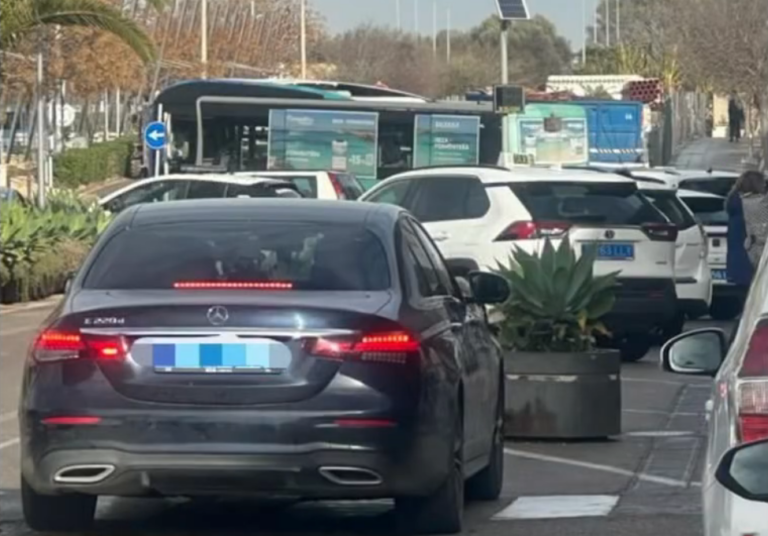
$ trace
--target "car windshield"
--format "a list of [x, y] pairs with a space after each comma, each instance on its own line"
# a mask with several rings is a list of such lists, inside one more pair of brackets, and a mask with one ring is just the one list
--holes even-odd
[[634, 183], [578, 182], [528, 182], [526, 183], [512, 183], [510, 187], [528, 210], [535, 221], [560, 221], [625, 225], [639, 225], [645, 223], [665, 223], [669, 220], [639, 193]]
[[649, 199], [654, 205], [658, 209], [673, 223], [681, 229], [686, 229], [694, 226], [696, 222], [684, 204], [676, 194], [675, 192], [663, 190], [643, 190], [642, 194]]
[[690, 179], [682, 180], [679, 185], [680, 188], [702, 192], [710, 193], [715, 195], [724, 196], [728, 195], [736, 181], [737, 177], [727, 177], [712, 177], [696, 179]]
[[390, 287], [389, 263], [383, 245], [374, 234], [363, 228], [324, 223], [295, 223], [260, 221], [249, 221], [221, 223], [200, 221], [135, 227], [115, 235], [99, 252], [88, 270], [83, 287], [90, 289], [169, 289], [181, 282], [256, 283], [278, 282], [289, 283], [294, 290], [340, 291], [369, 291], [384, 290]]
[[684, 197], [683, 200], [689, 207], [701, 224], [706, 225], [710, 225], [727, 226], [728, 222], [728, 216], [725, 210], [725, 200], [721, 198], [697, 197]]

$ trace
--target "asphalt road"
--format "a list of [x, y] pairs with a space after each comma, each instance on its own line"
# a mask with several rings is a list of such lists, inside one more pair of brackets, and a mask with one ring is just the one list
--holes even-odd
[[[623, 368], [623, 435], [611, 441], [566, 443], [548, 442], [510, 442], [507, 446], [506, 477], [502, 499], [494, 503], [468, 506], [466, 534], [484, 536], [523, 534], [530, 536], [655, 536], [659, 534], [701, 535], [700, 464], [703, 456], [705, 425], [703, 414], [711, 383], [707, 379], [672, 376], [659, 371], [656, 350], [640, 362]], [[101, 499], [95, 536], [183, 535], [196, 534], [215, 536], [230, 534], [317, 536], [345, 534], [361, 536], [394, 533], [389, 502], [353, 503], [317, 503], [294, 505], [168, 501], [149, 499]], [[18, 397], [22, 360], [33, 333], [50, 308], [42, 308], [0, 312], [0, 528], [4, 536], [31, 535], [21, 520], [18, 487], [18, 450], [15, 411]]]

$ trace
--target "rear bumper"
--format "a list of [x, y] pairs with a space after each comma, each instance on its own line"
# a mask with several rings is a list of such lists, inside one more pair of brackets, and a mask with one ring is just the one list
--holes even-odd
[[628, 333], [640, 333], [649, 331], [654, 328], [663, 326], [676, 316], [678, 303], [673, 279], [641, 279], [620, 279], [621, 286], [616, 293], [616, 300], [613, 310], [603, 318], [603, 322], [610, 331], [616, 336]]
[[[429, 494], [445, 479], [447, 464], [425, 451], [402, 458], [397, 458], [384, 451], [355, 451], [350, 444], [349, 449], [340, 447], [301, 453], [225, 454], [196, 454], [188, 453], [166, 454], [131, 452], [103, 448], [60, 450], [43, 455], [35, 465], [29, 457], [23, 463], [23, 473], [30, 485], [39, 492], [52, 494], [74, 492], [96, 495], [129, 496], [159, 495], [164, 496], [244, 496], [307, 499], [360, 499]], [[112, 472], [102, 480], [88, 484], [55, 482], [54, 478], [64, 468], [82, 465], [103, 466]], [[339, 472], [339, 468], [353, 468], [361, 471], [353, 473]]]
[[725, 299], [734, 299], [743, 300], [746, 296], [748, 289], [744, 287], [725, 282], [713, 284], [713, 301]]

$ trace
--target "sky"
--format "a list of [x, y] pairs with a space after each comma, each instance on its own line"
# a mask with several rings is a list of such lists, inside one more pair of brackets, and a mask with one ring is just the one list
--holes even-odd
[[[438, 30], [446, 28], [448, 21], [448, 9], [450, 9], [451, 29], [466, 29], [475, 25], [488, 16], [497, 13], [496, 0], [307, 0], [311, 5], [325, 16], [330, 30], [336, 32], [343, 31], [362, 23], [397, 26], [397, 7], [399, 2], [401, 13], [402, 28], [407, 31], [414, 31], [414, 5], [418, 6], [418, 27], [422, 33], [431, 34], [433, 19], [433, 1], [437, 1], [438, 11]], [[583, 3], [591, 15], [598, 0], [526, 0], [531, 16], [538, 14], [546, 16], [557, 26], [560, 33], [570, 41], [574, 49], [581, 49], [583, 23], [582, 9]]]

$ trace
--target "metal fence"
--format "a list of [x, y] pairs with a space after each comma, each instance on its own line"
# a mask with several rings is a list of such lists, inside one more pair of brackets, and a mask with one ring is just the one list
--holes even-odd
[[689, 92], [671, 94], [666, 100], [661, 110], [654, 112], [651, 129], [648, 138], [648, 147], [649, 161], [651, 165], [668, 165], [683, 146], [687, 143], [695, 139], [711, 135], [712, 127], [711, 96], [705, 94]]

